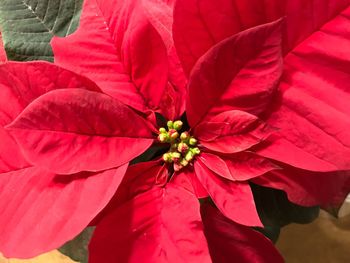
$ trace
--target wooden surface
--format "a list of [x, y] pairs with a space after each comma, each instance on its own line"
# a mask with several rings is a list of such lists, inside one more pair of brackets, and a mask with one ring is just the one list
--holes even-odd
[[50, 252], [42, 255], [36, 258], [32, 259], [25, 260], [13, 259], [6, 259], [0, 255], [0, 263], [74, 263], [77, 261], [74, 261], [55, 250], [55, 251]]

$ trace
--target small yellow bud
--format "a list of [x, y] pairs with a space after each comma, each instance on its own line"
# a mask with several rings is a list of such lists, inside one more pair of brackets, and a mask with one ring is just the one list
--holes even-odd
[[170, 132], [169, 130], [170, 138], [174, 140], [178, 138], [179, 137], [179, 133], [175, 130], [170, 130], [172, 131], [176, 131], [174, 132]]
[[173, 124], [173, 128], [177, 130], [181, 130], [182, 126], [183, 126], [183, 122], [179, 120], [177, 122], [176, 120]]
[[197, 144], [197, 140], [194, 138], [192, 137], [189, 139], [189, 143], [191, 146], [195, 146]]
[[158, 140], [163, 143], [167, 141], [168, 137], [167, 134], [162, 134], [164, 133], [158, 135]]
[[173, 162], [178, 162], [180, 160], [181, 156], [181, 154], [177, 152], [173, 152], [172, 154], [171, 152], [171, 157]]
[[164, 154], [163, 155], [163, 160], [168, 163], [172, 162], [172, 157], [170, 153], [166, 153]]
[[173, 125], [174, 125], [173, 121], [169, 121], [167, 122], [167, 126], [169, 129], [173, 129]]
[[191, 150], [194, 155], [196, 155], [200, 154], [201, 151], [200, 150], [198, 147], [194, 147], [196, 148], [192, 148]]
[[187, 132], [182, 132], [180, 136], [180, 139], [183, 141], [187, 140], [189, 137], [189, 133]]
[[167, 132], [165, 128], [163, 127], [162, 126], [159, 130], [160, 133], [166, 133]]
[[185, 156], [185, 160], [189, 162], [193, 159], [194, 155], [191, 151], [188, 151]]
[[184, 167], [188, 165], [189, 163], [187, 160], [183, 159], [180, 161], [180, 164]]
[[182, 142], [178, 144], [178, 146], [177, 150], [182, 153], [186, 153], [189, 149], [188, 145], [185, 143]]

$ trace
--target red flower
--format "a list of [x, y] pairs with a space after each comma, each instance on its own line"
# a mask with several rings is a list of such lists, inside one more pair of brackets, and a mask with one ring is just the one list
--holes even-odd
[[[77, 84], [71, 89], [37, 93], [38, 99], [25, 100], [11, 95], [8, 99], [21, 102], [22, 109], [29, 104], [9, 127], [24, 152], [25, 160], [41, 171], [49, 171], [51, 175], [40, 192], [56, 197], [51, 187], [58, 185], [67, 190], [62, 195], [66, 202], [59, 202], [53, 213], [48, 213], [45, 228], [54, 231], [66, 221], [74, 223], [74, 227], [68, 227], [52, 241], [50, 231], [41, 237], [40, 224], [28, 234], [26, 230], [34, 225], [38, 218], [27, 217], [28, 221], [11, 220], [28, 211], [31, 216], [48, 207], [47, 199], [39, 199], [41, 206], [24, 197], [31, 189], [24, 191], [9, 204], [0, 225], [8, 225], [0, 230], [4, 237], [0, 243], [0, 250], [9, 255], [25, 257], [51, 248], [78, 233], [107, 202], [97, 200], [94, 209], [86, 211], [87, 203], [77, 202], [83, 211], [83, 218], [79, 219], [79, 209], [75, 210], [67, 200], [73, 196], [84, 197], [87, 193], [83, 187], [73, 192], [68, 186], [100, 178], [95, 173], [115, 175], [111, 187], [96, 184], [97, 197], [105, 191], [114, 192], [120, 183], [126, 164], [149, 147], [152, 142], [151, 130], [156, 131], [155, 111], [170, 120], [179, 119], [185, 108], [191, 134], [199, 143], [184, 137], [180, 140], [175, 133], [181, 130], [169, 124], [169, 130], [161, 130], [159, 139], [173, 146], [164, 159], [177, 165], [159, 165], [159, 161], [142, 163], [130, 167], [108, 214], [100, 219], [90, 247], [92, 262], [136, 261], [153, 262], [157, 261], [211, 262], [203, 230], [197, 197], [210, 195], [223, 214], [241, 224], [259, 225], [248, 180], [285, 190], [292, 201], [306, 205], [320, 204], [335, 205], [348, 191], [347, 183], [334, 201], [334, 192], [339, 192], [340, 186], [348, 177], [333, 171], [349, 169], [349, 156], [333, 157], [349, 153], [349, 137], [344, 131], [349, 119], [345, 101], [348, 90], [341, 85], [349, 75], [344, 67], [335, 73], [338, 77], [327, 87], [337, 93], [337, 103], [330, 101], [319, 87], [311, 85], [298, 76], [302, 72], [308, 76], [315, 72], [334, 69], [326, 65], [320, 66], [311, 59], [300, 63], [311, 44], [318, 45], [311, 33], [320, 28], [332, 18], [350, 4], [344, 0], [325, 10], [317, 9], [321, 18], [316, 27], [307, 28], [299, 35], [294, 26], [297, 1], [280, 4], [268, 1], [277, 10], [266, 8], [266, 16], [260, 17], [261, 5], [245, 5], [241, 0], [234, 7], [225, 0], [220, 4], [208, 1], [177, 1], [174, 13], [174, 42], [169, 29], [172, 24], [172, 8], [158, 1], [85, 1], [79, 31], [64, 39], [56, 39], [53, 43], [56, 63], [91, 78], [105, 94], [91, 84]], [[208, 218], [204, 213], [204, 229], [213, 261], [219, 261], [222, 255], [215, 244], [232, 240], [230, 234], [218, 242], [211, 231], [221, 232], [231, 221], [213, 216], [217, 211]], [[322, 184], [322, 193], [315, 192], [307, 193], [315, 178], [323, 182], [334, 181], [335, 189], [323, 189], [329, 184]], [[287, 44], [282, 45], [282, 21], [270, 22], [287, 14]], [[324, 107], [334, 113], [335, 123], [321, 111]], [[58, 209], [76, 213], [62, 215], [58, 221], [55, 214]], [[241, 21], [236, 21], [237, 14], [224, 15], [239, 8], [246, 11], [239, 12]], [[54, 79], [52, 88], [60, 87], [58, 74]], [[286, 69], [281, 80], [283, 52]], [[343, 61], [343, 57], [330, 56], [329, 60]], [[311, 62], [314, 71], [301, 68]], [[39, 84], [31, 82], [25, 86], [34, 89]], [[178, 171], [169, 178], [168, 171], [173, 168]], [[301, 93], [300, 86], [306, 86], [309, 93]], [[117, 99], [135, 109], [137, 113], [120, 103]], [[9, 195], [6, 191], [1, 200], [8, 201]], [[346, 30], [336, 29], [335, 35], [341, 34]], [[70, 83], [72, 76], [65, 76], [64, 80]], [[27, 80], [24, 76], [19, 82], [21, 86]], [[28, 200], [21, 206], [17, 206], [21, 200]], [[258, 26], [245, 31], [240, 31], [251, 26]], [[185, 88], [187, 80], [188, 75], [188, 95]], [[103, 200], [111, 198], [108, 192]], [[222, 248], [224, 254], [231, 249]], [[33, 180], [25, 173], [26, 180]], [[18, 116], [19, 110], [10, 116]], [[281, 259], [276, 255], [274, 263]], [[187, 157], [189, 150], [193, 156]]]

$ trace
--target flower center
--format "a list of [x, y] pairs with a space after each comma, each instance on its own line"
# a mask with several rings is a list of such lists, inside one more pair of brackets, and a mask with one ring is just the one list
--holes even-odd
[[183, 125], [183, 122], [179, 120], [175, 121], [167, 121], [167, 128], [162, 127], [159, 130], [158, 140], [162, 143], [169, 143], [170, 147], [169, 151], [163, 155], [163, 161], [170, 164], [173, 163], [174, 165], [174, 170], [178, 171], [190, 164], [196, 155], [200, 154], [200, 150], [197, 146], [197, 140], [186, 131], [180, 133]]

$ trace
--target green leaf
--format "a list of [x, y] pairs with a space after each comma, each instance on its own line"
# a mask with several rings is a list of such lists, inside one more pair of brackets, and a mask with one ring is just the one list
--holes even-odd
[[281, 227], [291, 223], [295, 223], [304, 224], [310, 223], [318, 217], [320, 208], [318, 206], [310, 207], [305, 207], [294, 204], [289, 201], [285, 192], [252, 184], [251, 183], [251, 187], [254, 195], [254, 198], [258, 213], [264, 226], [277, 227]]
[[88, 261], [88, 245], [91, 237], [93, 233], [94, 229], [93, 227], [88, 227], [76, 237], [72, 240], [68, 242], [60, 248], [59, 247], [59, 251], [72, 259], [81, 263], [87, 263]]
[[53, 54], [50, 43], [51, 39], [55, 36], [64, 37], [72, 33], [77, 29], [81, 12], [83, 0], [0, 0], [0, 23], [5, 49], [9, 60], [23, 61], [40, 60], [53, 61]]

